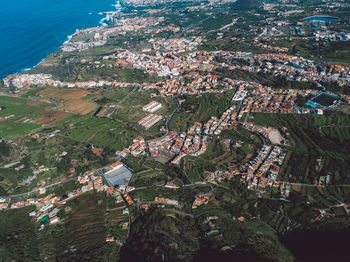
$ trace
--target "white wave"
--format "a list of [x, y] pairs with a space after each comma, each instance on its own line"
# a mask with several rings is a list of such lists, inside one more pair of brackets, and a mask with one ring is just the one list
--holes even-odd
[[99, 23], [103, 26], [106, 27], [104, 26], [108, 26], [108, 24], [104, 22], [107, 20], [106, 17], [105, 17], [101, 19]]
[[75, 32], [79, 29], [75, 29], [77, 30], [72, 34], [67, 36], [67, 40], [62, 44], [65, 44], [71, 41], [73, 37], [75, 34]]
[[45, 61], [46, 58], [45, 58], [40, 61], [40, 62], [33, 66], [28, 68], [22, 69], [15, 73], [16, 74], [28, 71], [34, 68], [40, 64], [44, 61]]

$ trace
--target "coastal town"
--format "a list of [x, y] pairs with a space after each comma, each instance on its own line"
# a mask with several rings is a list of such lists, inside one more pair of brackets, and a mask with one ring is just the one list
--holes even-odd
[[[32, 69], [7, 76], [0, 81], [0, 220], [5, 225], [10, 222], [2, 218], [9, 214], [25, 220], [42, 261], [88, 261], [85, 253], [99, 261], [142, 261], [193, 261], [204, 254], [201, 248], [208, 250], [218, 257], [236, 257], [254, 250], [253, 257], [275, 261], [297, 261], [303, 256], [289, 246], [288, 236], [307, 229], [333, 229], [333, 223], [347, 226], [350, 213], [349, 147], [350, 69], [349, 60], [350, 23], [348, 17], [350, 4], [343, 0], [301, 1], [284, 0], [272, 1], [191, 1], [128, 0], [116, 2], [116, 11], [104, 12], [101, 26], [79, 29], [52, 54]], [[163, 238], [171, 253], [158, 242]], [[8, 239], [17, 239], [9, 233]]]

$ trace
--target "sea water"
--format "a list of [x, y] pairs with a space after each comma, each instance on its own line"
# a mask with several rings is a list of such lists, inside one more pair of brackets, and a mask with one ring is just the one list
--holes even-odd
[[68, 36], [74, 33], [78, 29], [97, 26], [104, 17], [98, 13], [106, 11], [115, 11], [116, 0], [9, 0], [0, 0], [0, 79], [9, 74], [17, 73], [34, 66], [44, 59], [48, 54], [54, 52], [62, 43], [66, 41]]

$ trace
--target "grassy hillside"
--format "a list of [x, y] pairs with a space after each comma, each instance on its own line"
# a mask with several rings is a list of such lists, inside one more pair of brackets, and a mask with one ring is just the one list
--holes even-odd
[[31, 218], [28, 214], [36, 208], [33, 207], [26, 208], [22, 208], [17, 210], [12, 210], [4, 211], [0, 212], [0, 261], [6, 262], [15, 261], [27, 261], [29, 262], [40, 261], [39, 257], [39, 253], [37, 240], [35, 230], [35, 224], [31, 222]]

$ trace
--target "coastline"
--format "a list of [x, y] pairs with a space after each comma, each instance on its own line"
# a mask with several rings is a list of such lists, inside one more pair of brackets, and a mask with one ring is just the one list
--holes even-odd
[[[14, 75], [23, 73], [32, 70], [46, 60], [48, 56], [58, 51], [63, 45], [68, 43], [71, 41], [78, 30], [82, 30], [92, 28], [92, 26], [87, 26], [89, 27], [76, 28], [74, 32], [70, 34], [68, 34], [65, 41], [64, 42], [60, 42], [58, 46], [58, 47], [54, 49], [56, 50], [50, 51], [45, 55], [46, 56], [41, 58], [39, 62], [35, 63], [33, 66], [25, 67], [13, 72], [7, 73], [4, 75], [0, 77], [0, 81], [10, 75]], [[100, 26], [105, 27], [109, 25], [103, 22], [104, 21], [105, 21], [107, 17], [107, 12], [112, 12], [110, 11], [105, 11], [101, 12], [96, 12], [96, 14], [101, 15], [104, 17], [97, 21], [96, 22], [94, 26]], [[111, 4], [111, 8], [112, 7], [116, 9], [111, 11], [117, 11], [121, 11], [123, 8], [121, 1], [113, 1], [115, 2]], [[87, 14], [91, 15], [94, 13], [90, 12]]]

